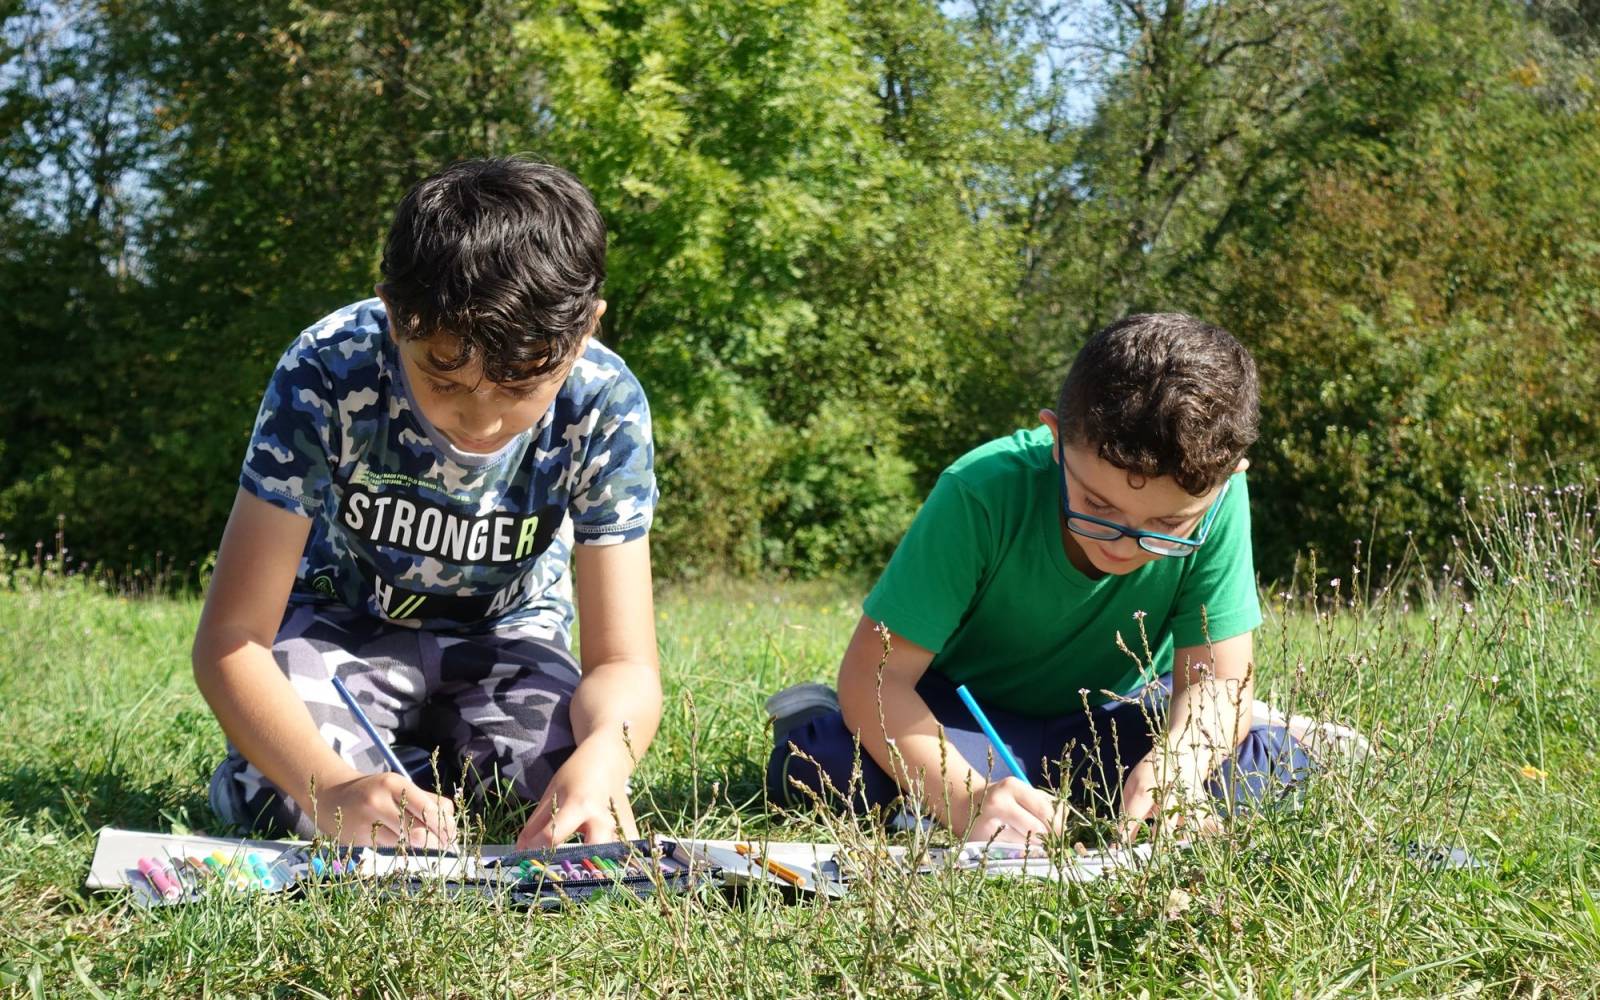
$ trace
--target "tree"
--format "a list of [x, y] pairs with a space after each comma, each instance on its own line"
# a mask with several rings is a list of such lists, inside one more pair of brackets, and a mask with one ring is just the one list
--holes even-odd
[[[882, 559], [909, 515], [914, 495], [897, 457], [908, 415], [961, 410], [951, 389], [1006, 369], [984, 337], [1007, 312], [1012, 260], [1001, 229], [968, 210], [961, 187], [933, 161], [896, 140], [898, 124], [873, 98], [879, 84], [862, 56], [862, 24], [844, 3], [666, 4], [639, 2], [550, 10], [521, 24], [518, 35], [542, 73], [543, 112], [552, 146], [563, 151], [595, 191], [614, 233], [606, 333], [643, 376], [656, 409], [664, 498], [658, 535], [672, 564], [804, 567]], [[841, 469], [823, 485], [802, 470]], [[875, 464], [893, 475], [850, 476]]]
[[[1409, 544], [1435, 559], [1450, 552], [1450, 537], [1460, 531], [1458, 505], [1500, 475], [1534, 478], [1575, 475], [1599, 456], [1594, 414], [1600, 395], [1600, 245], [1594, 241], [1600, 192], [1600, 127], [1576, 77], [1582, 64], [1551, 47], [1517, 10], [1416, 4], [1401, 17], [1369, 18], [1345, 56], [1360, 86], [1329, 95], [1320, 108], [1321, 154], [1305, 163], [1299, 197], [1274, 221], [1262, 220], [1229, 249], [1230, 281], [1218, 305], [1223, 320], [1249, 335], [1263, 380], [1263, 435], [1252, 470], [1263, 564], [1277, 574], [1308, 544], [1339, 560], [1364, 540], [1377, 566], [1400, 560]], [[1393, 92], [1408, 95], [1402, 116], [1387, 99]]]

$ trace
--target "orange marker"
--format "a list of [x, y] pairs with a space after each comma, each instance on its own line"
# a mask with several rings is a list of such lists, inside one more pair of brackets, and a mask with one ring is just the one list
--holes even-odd
[[799, 888], [804, 886], [804, 878], [793, 870], [764, 857], [757, 858], [753, 855], [750, 846], [743, 844], [736, 844], [735, 849], [740, 855], [751, 859], [758, 863], [767, 871], [794, 886]]

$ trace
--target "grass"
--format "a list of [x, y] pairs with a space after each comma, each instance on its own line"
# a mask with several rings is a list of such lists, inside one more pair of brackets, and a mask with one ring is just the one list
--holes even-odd
[[[1269, 595], [1258, 647], [1261, 684], [1282, 707], [1352, 723], [1378, 739], [1382, 752], [1365, 766], [1326, 771], [1295, 805], [1237, 820], [1225, 834], [1124, 877], [1078, 887], [950, 874], [917, 878], [878, 872], [839, 901], [792, 904], [765, 890], [731, 900], [715, 893], [642, 903], [619, 899], [542, 916], [477, 902], [324, 891], [299, 900], [223, 899], [154, 913], [81, 889], [98, 827], [210, 830], [204, 787], [222, 738], [190, 680], [186, 653], [199, 608], [194, 599], [124, 598], [81, 580], [13, 570], [0, 594], [0, 920], [0, 990], [22, 996], [975, 996], [1600, 996], [1600, 691], [1595, 650], [1598, 580], [1589, 496], [1507, 489], [1481, 505], [1456, 568], [1405, 572], [1425, 584], [1406, 595], [1366, 593], [1360, 575]], [[667, 590], [658, 607], [668, 707], [664, 730], [636, 778], [641, 820], [660, 833], [759, 834], [790, 840], [887, 837], [870, 826], [768, 812], [760, 790], [768, 740], [759, 706], [766, 693], [794, 680], [829, 679], [859, 609], [859, 590], [840, 584], [721, 584]], [[1405, 855], [1413, 841], [1463, 846], [1487, 864], [1478, 871], [1437, 871]], [[517, 821], [501, 816], [487, 837], [508, 840]]]

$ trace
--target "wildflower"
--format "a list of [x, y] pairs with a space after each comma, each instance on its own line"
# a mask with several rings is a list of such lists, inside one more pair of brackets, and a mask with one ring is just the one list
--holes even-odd
[[1545, 781], [1548, 777], [1548, 773], [1538, 768], [1531, 765], [1525, 765], [1520, 768], [1520, 773], [1525, 777], [1534, 780]]
[[1169, 894], [1165, 906], [1165, 914], [1168, 919], [1177, 919], [1192, 906], [1192, 896], [1181, 888], [1173, 888]]

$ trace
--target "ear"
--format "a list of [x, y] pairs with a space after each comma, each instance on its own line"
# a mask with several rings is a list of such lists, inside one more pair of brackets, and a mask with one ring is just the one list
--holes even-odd
[[1050, 428], [1053, 436], [1058, 442], [1060, 437], [1060, 429], [1059, 420], [1054, 411], [1047, 408], [1039, 410], [1037, 415], [1040, 420]]
[[573, 355], [582, 354], [589, 346], [589, 339], [600, 337], [600, 319], [605, 313], [605, 299], [595, 299], [595, 315], [589, 322], [589, 330], [584, 331], [584, 339], [578, 342], [578, 349], [574, 350]]

